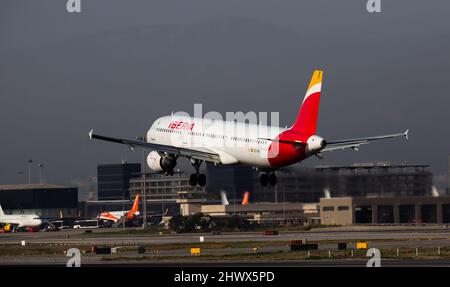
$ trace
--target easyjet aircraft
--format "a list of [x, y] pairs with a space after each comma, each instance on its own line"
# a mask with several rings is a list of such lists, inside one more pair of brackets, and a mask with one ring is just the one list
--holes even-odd
[[134, 140], [108, 137], [96, 134], [91, 130], [89, 134], [90, 139], [95, 139], [128, 145], [132, 150], [136, 145], [152, 150], [147, 156], [147, 164], [152, 170], [172, 175], [178, 159], [184, 157], [189, 159], [196, 172], [190, 175], [190, 184], [204, 186], [206, 182], [206, 176], [198, 171], [202, 162], [209, 162], [214, 164], [233, 165], [239, 164], [256, 166], [260, 172], [261, 184], [265, 186], [269, 184], [273, 186], [278, 182], [274, 171], [281, 167], [297, 163], [313, 155], [320, 157], [323, 152], [350, 148], [356, 150], [362, 145], [377, 140], [388, 139], [403, 136], [407, 139], [408, 135], [408, 130], [402, 133], [360, 138], [327, 141], [316, 132], [323, 72], [317, 69], [313, 74], [305, 96], [296, 119], [290, 128], [286, 128], [241, 122], [206, 119], [176, 115], [168, 115], [155, 120], [146, 135], [145, 141], [138, 141]]
[[125, 216], [127, 221], [130, 220], [134, 219], [138, 214], [139, 216], [139, 194], [137, 194], [131, 210], [127, 211], [109, 211], [111, 212], [106, 211], [101, 213], [98, 217], [98, 219], [108, 220], [111, 221], [116, 222], [120, 220], [120, 218], [124, 217]]

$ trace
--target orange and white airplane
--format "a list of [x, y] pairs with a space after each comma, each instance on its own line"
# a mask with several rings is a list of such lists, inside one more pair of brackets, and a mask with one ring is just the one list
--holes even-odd
[[131, 210], [127, 211], [114, 211], [106, 212], [108, 211], [103, 212], [97, 217], [98, 219], [107, 220], [115, 222], [119, 221], [121, 218], [125, 216], [127, 221], [134, 219], [134, 218], [140, 214], [139, 211], [139, 194], [137, 194]]
[[242, 122], [217, 120], [177, 115], [173, 114], [156, 119], [151, 126], [147, 133], [144, 141], [108, 137], [96, 134], [91, 130], [89, 134], [90, 139], [95, 139], [128, 145], [133, 150], [137, 145], [153, 151], [148, 154], [147, 163], [152, 170], [172, 175], [178, 158], [183, 157], [189, 159], [196, 172], [190, 175], [190, 184], [204, 186], [206, 182], [206, 176], [198, 171], [202, 162], [227, 165], [249, 165], [257, 167], [260, 172], [260, 179], [263, 186], [270, 185], [274, 186], [278, 182], [274, 171], [282, 167], [297, 163], [311, 156], [315, 155], [320, 158], [324, 152], [349, 148], [356, 151], [362, 145], [378, 140], [387, 139], [403, 136], [408, 139], [408, 130], [402, 133], [340, 140], [326, 140], [317, 134], [317, 122], [323, 75], [323, 71], [317, 69], [313, 74], [297, 116], [291, 127], [287, 128]]

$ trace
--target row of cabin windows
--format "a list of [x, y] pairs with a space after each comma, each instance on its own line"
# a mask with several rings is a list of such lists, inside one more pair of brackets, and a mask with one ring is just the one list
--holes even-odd
[[[265, 144], [267, 140], [254, 139], [239, 137], [231, 137], [232, 142], [233, 141], [238, 141], [250, 143]], [[202, 136], [212, 138], [226, 139], [228, 137], [224, 135], [212, 134], [197, 132], [189, 131], [188, 133], [189, 135], [198, 136]], [[183, 130], [177, 130], [162, 128], [156, 128], [156, 131], [160, 132], [181, 134]]]

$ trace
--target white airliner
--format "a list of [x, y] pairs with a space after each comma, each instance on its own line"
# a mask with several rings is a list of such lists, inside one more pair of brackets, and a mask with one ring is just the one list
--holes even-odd
[[5, 215], [2, 208], [0, 204], [0, 223], [5, 224], [17, 225], [19, 227], [35, 227], [40, 226], [43, 222], [38, 215], [33, 214], [27, 215]]
[[147, 164], [153, 170], [171, 175], [179, 157], [185, 157], [189, 159], [196, 172], [190, 176], [190, 184], [204, 186], [206, 182], [206, 176], [200, 173], [199, 169], [202, 162], [227, 165], [234, 165], [238, 164], [256, 166], [261, 173], [260, 177], [262, 186], [269, 184], [273, 186], [278, 182], [274, 171], [281, 167], [297, 163], [313, 155], [320, 157], [323, 152], [350, 148], [356, 151], [362, 145], [375, 140], [388, 139], [403, 136], [408, 139], [408, 132], [371, 137], [327, 141], [316, 134], [316, 130], [323, 74], [322, 70], [316, 70], [313, 74], [305, 96], [296, 119], [290, 128], [285, 128], [240, 122], [207, 119], [176, 115], [168, 115], [155, 120], [146, 135], [145, 141], [138, 141], [134, 140], [108, 137], [96, 134], [91, 130], [89, 134], [90, 139], [95, 139], [128, 145], [132, 150], [136, 145], [152, 150], [147, 156]]

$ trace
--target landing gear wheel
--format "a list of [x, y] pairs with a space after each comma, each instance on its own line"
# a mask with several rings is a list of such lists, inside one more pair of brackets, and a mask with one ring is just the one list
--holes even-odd
[[191, 174], [189, 180], [190, 185], [192, 186], [196, 186], [198, 182], [197, 174]]
[[207, 182], [206, 175], [204, 174], [198, 174], [197, 178], [198, 184], [202, 187], [206, 185], [206, 180]]
[[275, 186], [277, 183], [277, 177], [275, 173], [270, 173], [268, 176], [268, 180], [271, 186]]
[[269, 179], [267, 173], [262, 173], [260, 176], [260, 181], [262, 186], [267, 186], [268, 184]]

